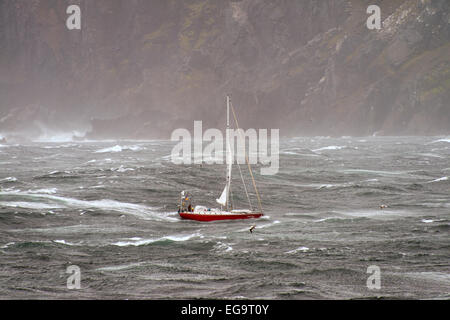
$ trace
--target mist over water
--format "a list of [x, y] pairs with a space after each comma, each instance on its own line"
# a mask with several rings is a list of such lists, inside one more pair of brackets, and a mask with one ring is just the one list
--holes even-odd
[[[449, 298], [450, 290], [450, 180], [450, 140], [448, 136], [434, 137], [310, 137], [285, 138], [280, 141], [280, 168], [277, 175], [261, 177], [258, 165], [253, 170], [261, 196], [265, 215], [262, 219], [205, 223], [179, 219], [176, 211], [181, 189], [190, 191], [196, 204], [213, 206], [223, 187], [225, 169], [223, 165], [175, 165], [170, 162], [173, 141], [37, 142], [22, 144], [0, 144], [0, 298], [138, 298], [265, 298], [269, 299], [354, 298]], [[68, 290], [66, 269], [71, 264], [81, 268], [81, 290]], [[236, 208], [246, 208], [245, 196], [238, 173], [233, 174], [233, 198]], [[379, 265], [381, 272], [381, 290], [369, 290], [366, 285], [370, 265]], [[251, 225], [257, 225], [253, 233], [248, 232]]]
[[68, 28], [67, 23], [75, 19], [68, 11], [70, 4], [64, 1], [34, 0], [1, 0], [0, 5], [1, 26], [0, 31], [0, 133], [14, 143], [35, 140], [48, 141], [58, 135], [60, 140], [69, 141], [73, 136], [90, 140], [115, 139], [168, 139], [174, 129], [190, 127], [194, 120], [203, 120], [206, 128], [223, 128], [225, 121], [225, 95], [231, 94], [242, 128], [279, 128], [284, 135], [366, 136], [375, 133], [382, 135], [450, 135], [450, 26], [449, 22], [450, 2], [446, 0], [420, 1], [401, 0], [379, 3], [381, 29], [371, 29], [366, 24], [373, 16], [368, 13], [369, 3], [344, 0], [263, 1], [259, 0], [233, 1], [198, 0], [194, 1], [124, 0], [77, 0], [80, 15], [77, 29]]

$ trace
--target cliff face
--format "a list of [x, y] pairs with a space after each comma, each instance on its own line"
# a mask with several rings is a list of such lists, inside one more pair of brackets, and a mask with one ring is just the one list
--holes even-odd
[[[91, 128], [88, 138], [168, 138], [173, 129], [181, 127], [191, 128], [193, 120], [204, 120], [204, 127], [224, 127], [224, 95], [231, 92], [243, 127], [279, 128], [284, 135], [314, 134], [318, 135], [417, 134], [445, 134], [450, 132], [450, 5], [447, 0], [374, 1], [381, 7], [383, 25], [381, 30], [367, 30], [366, 25], [368, 0], [328, 0], [276, 1], [254, 0], [230, 1], [196, 0], [129, 0], [64, 1], [54, 0], [2, 0], [0, 7], [0, 132], [37, 136], [48, 130], [67, 131]], [[80, 31], [69, 31], [65, 24], [68, 3], [81, 5], [82, 27]]]

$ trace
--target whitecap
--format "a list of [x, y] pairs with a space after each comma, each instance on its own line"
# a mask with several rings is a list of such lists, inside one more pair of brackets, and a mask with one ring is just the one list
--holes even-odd
[[60, 244], [71, 246], [74, 246], [75, 244], [68, 242], [67, 242], [64, 240], [54, 240], [53, 242]]
[[22, 207], [34, 209], [61, 208], [68, 207], [72, 207], [85, 209], [94, 208], [104, 210], [109, 210], [124, 213], [131, 215], [137, 216], [144, 219], [176, 222], [180, 219], [169, 217], [170, 213], [159, 213], [155, 211], [158, 208], [150, 207], [138, 204], [126, 203], [108, 199], [88, 201], [51, 195], [45, 194], [32, 194], [24, 192], [6, 192], [2, 191], [0, 194], [12, 194], [24, 196], [29, 196], [34, 199], [41, 198], [56, 202], [58, 204], [51, 204], [31, 202], [1, 202], [0, 205], [2, 204], [8, 206]]
[[16, 182], [17, 180], [17, 178], [13, 177], [6, 177], [8, 178], [1, 179], [0, 182], [4, 181], [5, 182]]
[[443, 177], [427, 182], [430, 183], [443, 181], [447, 181], [449, 179], [446, 175], [445, 177]]
[[198, 233], [193, 233], [195, 234], [185, 235], [180, 235], [166, 236], [158, 238], [156, 238], [142, 239], [137, 237], [128, 239], [130, 241], [121, 241], [113, 243], [112, 245], [123, 247], [126, 246], [139, 246], [146, 245], [157, 242], [168, 240], [176, 242], [181, 242], [189, 240], [195, 237], [202, 237], [202, 235]]
[[340, 171], [347, 174], [358, 173], [364, 173], [378, 175], [384, 176], [385, 175], [389, 176], [392, 175], [400, 175], [407, 174], [407, 172], [401, 171], [386, 171], [376, 170], [356, 169], [348, 169]]
[[95, 270], [102, 271], [117, 271], [124, 270], [140, 266], [144, 263], [141, 262], [139, 263], [134, 263], [123, 265], [114, 266], [98, 268]]
[[364, 209], [360, 211], [334, 211], [335, 213], [355, 218], [371, 218], [375, 219], [379, 218], [386, 219], [394, 219], [399, 216], [403, 216], [409, 214], [410, 214], [410, 212], [405, 210], [392, 210], [386, 209], [380, 210], [382, 209], [372, 210], [371, 209], [365, 210]]
[[233, 250], [232, 246], [226, 243], [221, 242], [217, 242], [213, 249], [214, 251], [225, 252], [229, 252]]
[[123, 148], [119, 145], [117, 145], [113, 147], [106, 148], [96, 151], [96, 153], [100, 153], [115, 152], [122, 152]]
[[299, 252], [308, 252], [310, 249], [308, 247], [303, 246], [296, 248], [296, 249], [285, 252], [285, 253], [290, 254], [296, 253]]
[[131, 168], [126, 168], [122, 165], [118, 168], [113, 168], [109, 169], [112, 171], [116, 171], [122, 173], [129, 171], [135, 171], [135, 169]]
[[[261, 229], [273, 226], [280, 223], [280, 221], [276, 220], [271, 223], [263, 225], [256, 226], [255, 228], [257, 229]], [[248, 232], [248, 229], [244, 229], [247, 230]]]
[[17, 208], [33, 209], [37, 210], [42, 209], [51, 209], [62, 208], [61, 206], [54, 204], [49, 204], [34, 202], [28, 202], [22, 201], [20, 202], [0, 202], [0, 206], [10, 207]]
[[111, 153], [109, 152], [115, 153], [125, 151], [127, 150], [132, 151], [140, 151], [145, 149], [145, 147], [142, 147], [137, 145], [127, 146], [123, 146], [117, 145], [115, 146], [106, 148], [96, 151], [96, 153]]
[[314, 152], [322, 151], [327, 150], [340, 150], [346, 147], [347, 146], [326, 146], [328, 147], [324, 147], [317, 149], [311, 150]]
[[50, 188], [46, 189], [30, 190], [28, 190], [29, 193], [36, 194], [55, 194], [57, 192], [57, 188]]
[[442, 138], [444, 139], [439, 139], [431, 142], [431, 143], [435, 143], [444, 142], [450, 143], [450, 138]]
[[343, 219], [339, 217], [326, 217], [328, 218], [324, 218], [313, 221], [317, 223], [318, 222], [323, 222], [328, 220], [337, 219]]
[[0, 248], [5, 249], [9, 247], [10, 246], [15, 244], [15, 242], [10, 242], [6, 244], [5, 245], [0, 247]]
[[440, 158], [444, 158], [441, 156], [436, 154], [430, 153], [419, 153], [418, 155], [426, 157]]
[[321, 185], [320, 185], [316, 188], [318, 189], [331, 188], [335, 186], [336, 186], [338, 185], [328, 184], [323, 184]]

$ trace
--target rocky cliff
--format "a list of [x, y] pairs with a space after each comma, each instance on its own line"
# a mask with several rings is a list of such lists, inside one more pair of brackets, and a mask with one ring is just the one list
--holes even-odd
[[[87, 138], [168, 138], [174, 128], [191, 128], [194, 120], [204, 120], [204, 127], [222, 128], [224, 121], [224, 95], [231, 93], [243, 127], [266, 128], [281, 128], [281, 135], [363, 135], [450, 134], [450, 2], [446, 0], [320, 0], [278, 1], [256, 0], [229, 1], [205, 0], [99, 0], [92, 1], [28, 0], [1, 0], [0, 9], [0, 133], [34, 137], [55, 132], [88, 131]], [[79, 4], [82, 15], [82, 30], [68, 30], [66, 26], [68, 4]], [[379, 31], [366, 28], [367, 8], [371, 3], [381, 7], [382, 27]]]

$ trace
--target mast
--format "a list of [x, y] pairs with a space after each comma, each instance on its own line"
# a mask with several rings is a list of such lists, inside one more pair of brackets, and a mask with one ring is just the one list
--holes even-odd
[[229, 115], [230, 109], [230, 98], [228, 94], [227, 96], [227, 116], [226, 137], [226, 142], [227, 158], [226, 184], [227, 188], [226, 195], [226, 207], [228, 211], [229, 209], [230, 192], [231, 182], [231, 164], [232, 158], [230, 155], [231, 153], [229, 139], [230, 113]]

